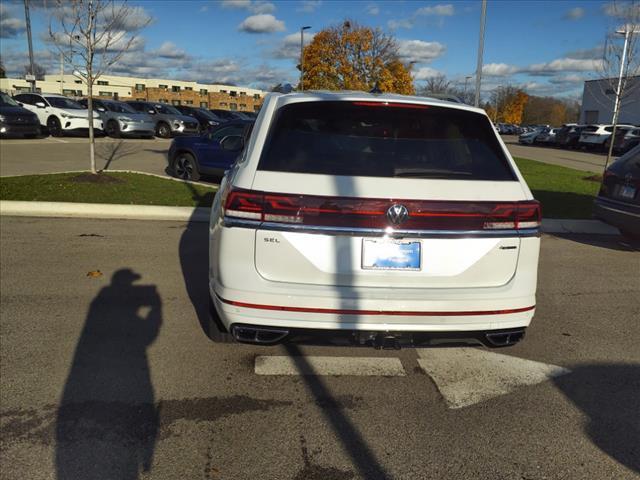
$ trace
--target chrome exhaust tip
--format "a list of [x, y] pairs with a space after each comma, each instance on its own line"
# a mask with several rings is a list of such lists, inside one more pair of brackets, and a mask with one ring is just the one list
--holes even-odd
[[492, 346], [497, 347], [501, 347], [513, 345], [517, 343], [522, 340], [525, 334], [525, 329], [515, 329], [517, 330], [500, 331], [498, 332], [486, 333], [485, 336], [486, 341]]
[[259, 327], [240, 325], [235, 325], [231, 328], [231, 332], [236, 341], [244, 343], [265, 344], [274, 344], [280, 342], [289, 334], [289, 330], [267, 327]]

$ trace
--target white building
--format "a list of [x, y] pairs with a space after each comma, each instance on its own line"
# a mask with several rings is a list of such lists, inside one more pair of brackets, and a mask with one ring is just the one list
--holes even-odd
[[[615, 87], [617, 84], [617, 79], [601, 79], [599, 80], [591, 80], [585, 82], [584, 87], [580, 117], [580, 124], [611, 124], [613, 117], [613, 112], [615, 100]], [[619, 123], [625, 124], [640, 125], [640, 76], [635, 76], [629, 78], [621, 104], [619, 118]]]
[[[102, 75], [94, 86], [94, 95], [113, 97], [116, 93], [118, 97], [136, 97], [136, 91], [143, 91], [148, 88], [164, 88], [172, 92], [194, 91], [206, 93], [229, 93], [233, 96], [264, 97], [267, 93], [257, 89], [217, 84], [205, 84], [184, 81], [164, 79], [150, 79], [109, 75]], [[87, 95], [87, 87], [80, 76], [66, 74], [64, 75], [45, 75], [45, 80], [36, 82], [37, 89], [43, 93], [56, 93], [79, 97]], [[24, 91], [30, 91], [30, 85], [25, 79], [2, 78], [0, 82], [0, 89], [12, 95]]]

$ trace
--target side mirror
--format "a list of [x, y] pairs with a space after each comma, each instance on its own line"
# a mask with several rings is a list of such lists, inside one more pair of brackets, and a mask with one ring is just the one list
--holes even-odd
[[36, 106], [39, 108], [46, 108], [46, 105], [42, 102], [36, 102], [35, 105]]
[[103, 107], [97, 107], [96, 110], [100, 112], [106, 112], [106, 109]]
[[242, 149], [244, 145], [244, 141], [242, 135], [228, 135], [221, 140], [220, 144], [222, 149], [226, 151], [234, 152], [238, 152]]
[[151, 109], [149, 109], [148, 112], [149, 114], [154, 115], [156, 114], [155, 110]]

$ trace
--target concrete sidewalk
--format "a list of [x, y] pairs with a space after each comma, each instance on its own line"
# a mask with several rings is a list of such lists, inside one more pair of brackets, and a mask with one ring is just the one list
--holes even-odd
[[[209, 222], [210, 208], [133, 205], [77, 203], [59, 202], [0, 201], [0, 215], [11, 216], [55, 217], [78, 218], [125, 219], [167, 221], [178, 221]], [[543, 219], [542, 228], [542, 233], [573, 234], [590, 234], [615, 235], [619, 233], [617, 229], [597, 220], [551, 219]]]

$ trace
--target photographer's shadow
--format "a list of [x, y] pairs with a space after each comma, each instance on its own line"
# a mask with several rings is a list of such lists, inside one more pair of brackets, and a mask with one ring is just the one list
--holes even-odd
[[128, 269], [122, 269], [114, 273], [111, 284], [103, 288], [92, 302], [78, 343], [57, 414], [56, 431], [56, 466], [58, 479], [131, 480], [139, 478], [140, 471], [150, 471], [159, 430], [159, 411], [156, 405], [147, 356], [147, 349], [158, 335], [162, 321], [161, 299], [154, 285], [133, 285], [141, 276]]

